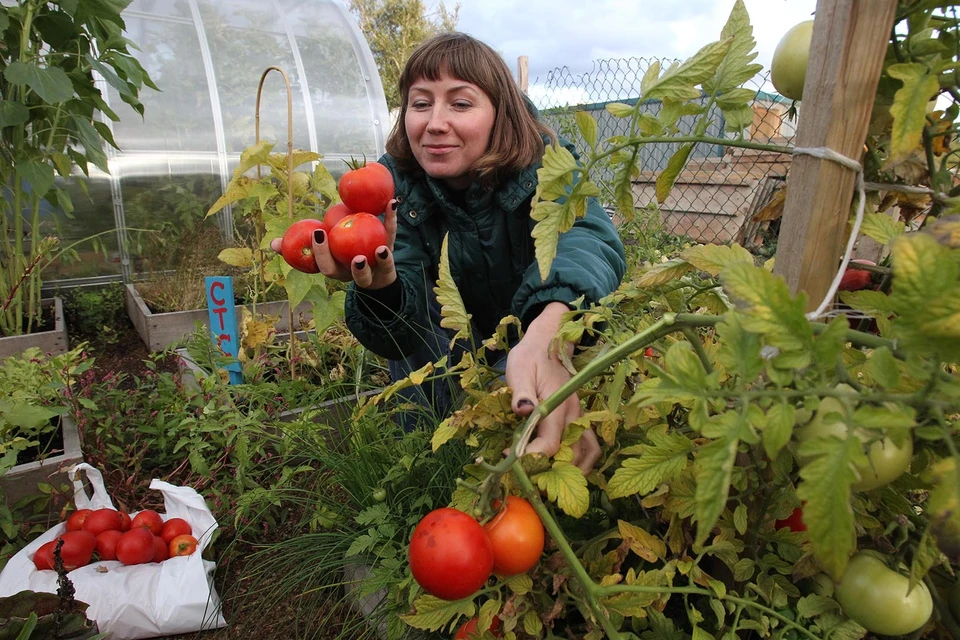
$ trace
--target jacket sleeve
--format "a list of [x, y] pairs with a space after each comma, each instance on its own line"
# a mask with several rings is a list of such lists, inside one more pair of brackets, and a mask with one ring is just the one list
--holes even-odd
[[393, 298], [386, 304], [384, 296], [368, 293], [352, 282], [348, 288], [345, 305], [345, 316], [347, 327], [360, 343], [381, 357], [397, 361], [407, 355], [433, 331], [429, 314], [429, 296], [433, 297], [432, 284], [426, 281], [429, 270], [429, 257], [423, 247], [419, 232], [398, 219], [398, 226], [395, 244], [394, 259], [398, 277], [398, 290], [386, 298]]
[[539, 271], [539, 265], [536, 260], [527, 268], [520, 286], [512, 301], [513, 310], [526, 326], [534, 318], [542, 306], [550, 302], [571, 303], [582, 295], [588, 305], [611, 293], [619, 286], [626, 269], [624, 248], [614, 225], [607, 213], [595, 198], [589, 198], [586, 216], [578, 219], [570, 230], [560, 235], [556, 255], [546, 280], [542, 282]]

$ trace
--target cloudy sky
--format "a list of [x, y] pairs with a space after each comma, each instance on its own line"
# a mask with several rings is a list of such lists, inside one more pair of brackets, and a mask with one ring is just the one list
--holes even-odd
[[[485, 41], [499, 51], [514, 70], [518, 56], [526, 55], [529, 59], [530, 94], [541, 107], [547, 98], [545, 86], [549, 72], [565, 65], [573, 76], [591, 72], [595, 60], [632, 57], [686, 59], [704, 45], [717, 39], [733, 5], [731, 0], [460, 0], [459, 29]], [[787, 29], [798, 22], [811, 18], [817, 0], [745, 0], [757, 42], [758, 62], [768, 69], [776, 44]], [[572, 103], [593, 101], [579, 98], [574, 90], [567, 89], [562, 99]], [[438, 0], [428, 0], [429, 6], [436, 6]], [[447, 6], [453, 5], [455, 0], [447, 0]]]

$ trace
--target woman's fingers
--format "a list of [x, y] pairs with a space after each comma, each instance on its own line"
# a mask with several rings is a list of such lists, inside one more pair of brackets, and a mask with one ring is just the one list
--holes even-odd
[[282, 243], [282, 238], [279, 237], [272, 240], [270, 244], [271, 249], [277, 253], [281, 253]]
[[583, 475], [588, 475], [592, 470], [602, 455], [602, 450], [596, 435], [592, 429], [585, 430], [580, 438], [572, 447], [574, 454], [573, 464], [581, 469]]
[[322, 229], [318, 229], [314, 231], [312, 242], [312, 248], [314, 259], [322, 274], [327, 277], [343, 281], [349, 281], [352, 279], [351, 270], [344, 267], [335, 260], [330, 252], [326, 232]]
[[396, 275], [392, 253], [386, 245], [381, 245], [375, 252], [376, 260], [371, 265], [364, 256], [356, 256], [351, 264], [351, 273], [358, 287], [366, 289], [380, 289], [390, 284], [396, 279]]
[[387, 235], [387, 246], [391, 253], [392, 253], [395, 243], [397, 228], [397, 199], [392, 199], [388, 204], [384, 218], [384, 224]]

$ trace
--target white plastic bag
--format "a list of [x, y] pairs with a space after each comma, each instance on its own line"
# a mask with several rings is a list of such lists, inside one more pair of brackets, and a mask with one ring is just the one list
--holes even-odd
[[[87, 616], [98, 623], [100, 631], [110, 633], [111, 640], [128, 640], [186, 633], [222, 627], [226, 624], [220, 612], [220, 601], [212, 583], [213, 562], [202, 560], [201, 553], [208, 544], [218, 524], [201, 496], [193, 488], [176, 486], [154, 479], [149, 486], [163, 494], [165, 507], [164, 520], [175, 517], [183, 518], [190, 524], [198, 541], [197, 551], [191, 555], [170, 558], [164, 562], [127, 566], [117, 561], [97, 561], [68, 573], [75, 587], [77, 599], [88, 604]], [[57, 593], [57, 572], [36, 570], [32, 558], [40, 546], [65, 532], [65, 525], [61, 523], [40, 536], [11, 558], [0, 575], [0, 597], [12, 595], [23, 590]], [[74, 486], [76, 508], [115, 508], [106, 491], [100, 471], [82, 462], [68, 471]], [[82, 480], [76, 476], [83, 471], [93, 490], [93, 496], [87, 496]]]

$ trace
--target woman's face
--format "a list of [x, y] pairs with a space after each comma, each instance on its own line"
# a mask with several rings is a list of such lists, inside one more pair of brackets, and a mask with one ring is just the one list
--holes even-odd
[[495, 109], [489, 97], [476, 85], [451, 77], [445, 71], [437, 81], [422, 79], [415, 81], [409, 89], [408, 102], [404, 125], [415, 158], [427, 174], [434, 178], [443, 180], [455, 189], [465, 189], [474, 180], [471, 170], [475, 162], [487, 152], [495, 117]]

